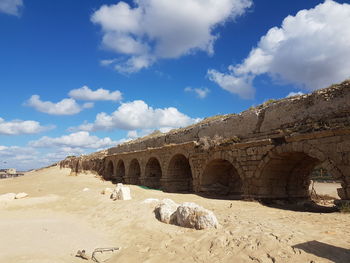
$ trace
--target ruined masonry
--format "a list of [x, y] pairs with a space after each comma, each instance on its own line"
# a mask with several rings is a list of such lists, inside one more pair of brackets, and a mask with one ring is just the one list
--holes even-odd
[[316, 91], [312, 94], [294, 97], [266, 103], [238, 114], [211, 117], [189, 127], [173, 130], [166, 134], [156, 133], [91, 155], [76, 157], [69, 157], [60, 162], [60, 167], [70, 167], [73, 173], [82, 172], [87, 170], [96, 172], [107, 180], [129, 184], [136, 184], [171, 192], [193, 192], [224, 196], [228, 198], [267, 199], [292, 199], [309, 197], [310, 174], [316, 165], [320, 164], [337, 180], [341, 181], [342, 188], [337, 191], [342, 200], [350, 200], [350, 80], [340, 84]]

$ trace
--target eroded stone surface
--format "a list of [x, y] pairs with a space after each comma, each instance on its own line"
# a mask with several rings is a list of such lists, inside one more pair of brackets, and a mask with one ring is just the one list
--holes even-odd
[[217, 219], [213, 212], [202, 207], [194, 203], [187, 202], [182, 204], [177, 208], [176, 213], [176, 219], [178, 225], [183, 227], [194, 228], [198, 230], [210, 228], [217, 228], [219, 224]]
[[164, 223], [171, 224], [176, 224], [176, 211], [179, 205], [172, 200], [170, 199], [163, 199], [160, 204], [157, 205], [154, 211], [155, 214], [157, 219]]

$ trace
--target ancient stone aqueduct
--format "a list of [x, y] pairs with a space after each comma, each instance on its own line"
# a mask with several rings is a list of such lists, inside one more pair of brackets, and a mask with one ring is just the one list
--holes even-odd
[[130, 184], [137, 184], [172, 192], [192, 192], [209, 194], [226, 198], [277, 199], [285, 198], [292, 199], [309, 197], [310, 174], [316, 165], [322, 164], [334, 178], [341, 181], [342, 188], [337, 189], [341, 199], [350, 201], [350, 80], [307, 95], [284, 99], [264, 104], [238, 114], [212, 117], [192, 126], [172, 131], [166, 134], [156, 134], [120, 145], [104, 151], [82, 157], [70, 157], [60, 162], [61, 167], [70, 167], [74, 173], [86, 170], [94, 171], [108, 180]]

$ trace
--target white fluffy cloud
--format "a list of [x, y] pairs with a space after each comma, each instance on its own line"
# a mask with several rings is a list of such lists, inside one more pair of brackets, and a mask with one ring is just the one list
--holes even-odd
[[7, 135], [13, 135], [30, 134], [34, 134], [38, 133], [54, 128], [53, 126], [41, 126], [39, 122], [31, 120], [27, 120], [23, 121], [24, 120], [18, 120], [6, 121], [2, 118], [0, 118], [0, 134]]
[[50, 163], [43, 162], [42, 158], [38, 156], [39, 153], [34, 149], [29, 147], [7, 146], [0, 146], [0, 152], [1, 166], [4, 168], [15, 168], [20, 171], [29, 169], [42, 167], [43, 165], [47, 165]]
[[253, 79], [257, 76], [263, 74], [267, 74], [282, 83], [290, 83], [301, 87], [308, 90], [313, 90], [326, 87], [331, 84], [339, 82], [350, 77], [350, 32], [349, 28], [350, 22], [350, 4], [341, 4], [328, 0], [323, 3], [310, 10], [301, 10], [294, 16], [289, 16], [285, 18], [281, 26], [272, 28], [261, 38], [256, 48], [252, 49], [248, 57], [240, 64], [229, 66], [229, 74], [224, 74], [214, 70], [208, 70], [209, 78], [223, 88], [244, 98], [251, 98], [254, 94], [254, 90], [252, 86]]
[[64, 147], [67, 149], [78, 148], [91, 149], [95, 149], [109, 147], [113, 146], [118, 143], [113, 141], [108, 137], [102, 138], [95, 136], [90, 135], [89, 132], [83, 131], [79, 132], [73, 133], [59, 137], [54, 138], [45, 136], [35, 141], [32, 141], [28, 144], [32, 147], [40, 148], [44, 148]]
[[70, 155], [76, 155], [87, 154], [91, 152], [100, 150], [102, 148], [106, 148], [114, 146], [119, 143], [127, 140], [125, 139], [118, 141], [112, 141], [109, 137], [101, 138], [91, 135], [87, 132], [78, 132], [63, 136], [54, 138], [45, 136], [35, 141], [30, 141], [27, 146], [6, 146], [0, 145], [0, 155], [1, 165], [5, 168], [15, 168], [19, 170], [25, 170], [43, 167], [50, 165], [64, 159], [65, 158]]
[[126, 60], [122, 61], [104, 60], [103, 64], [114, 64], [116, 69], [120, 72], [130, 73], [135, 72], [148, 67], [158, 59], [167, 58], [176, 58], [200, 50], [212, 54], [214, 42], [219, 37], [213, 32], [217, 26], [222, 24], [231, 19], [232, 20], [241, 15], [251, 6], [253, 0], [141, 0], [137, 0], [134, 7], [122, 1], [114, 5], [104, 5], [93, 14], [91, 18], [92, 22], [101, 26], [103, 31], [102, 44], [107, 48], [125, 56]]
[[201, 119], [194, 119], [178, 111], [176, 108], [172, 107], [161, 109], [160, 108], [154, 109], [141, 100], [137, 100], [135, 101], [121, 104], [116, 111], [109, 115], [103, 112], [97, 115], [94, 123], [87, 123], [80, 125], [78, 129], [87, 131], [104, 130], [124, 129], [125, 130], [150, 129], [158, 129], [172, 127], [183, 127], [199, 121]]
[[18, 16], [21, 8], [23, 5], [23, 1], [21, 0], [0, 0], [0, 12], [5, 13], [11, 15], [13, 15]]
[[54, 115], [73, 115], [78, 113], [87, 108], [91, 108], [95, 105], [92, 103], [86, 103], [82, 105], [79, 105], [75, 100], [71, 98], [67, 98], [60, 101], [56, 103], [54, 103], [50, 101], [44, 101], [40, 100], [40, 96], [38, 95], [32, 95], [30, 99], [25, 103], [26, 105], [34, 108], [38, 111], [49, 114]]
[[203, 99], [207, 96], [210, 91], [208, 88], [198, 88], [186, 87], [184, 90], [187, 92], [194, 92], [199, 98]]
[[69, 155], [79, 155], [83, 153], [87, 153], [85, 149], [79, 148], [65, 147], [53, 148], [51, 152], [44, 152], [38, 151], [39, 149], [33, 147], [27, 146], [23, 147], [15, 146], [0, 146], [0, 152], [1, 166], [5, 168], [15, 168], [20, 171], [22, 171], [44, 167], [50, 165], [63, 159]]
[[77, 100], [101, 101], [108, 101], [106, 100], [114, 101], [118, 101], [122, 99], [122, 95], [120, 91], [117, 90], [112, 92], [109, 91], [101, 88], [94, 91], [89, 88], [90, 87], [84, 86], [83, 87], [78, 89], [74, 89], [69, 92], [69, 96]]

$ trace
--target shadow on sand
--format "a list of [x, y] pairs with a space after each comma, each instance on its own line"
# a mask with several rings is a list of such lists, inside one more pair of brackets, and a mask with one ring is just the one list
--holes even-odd
[[268, 207], [280, 209], [285, 210], [301, 212], [318, 213], [330, 213], [339, 212], [339, 208], [336, 206], [326, 206], [320, 205], [315, 202], [311, 200], [304, 201], [300, 202], [296, 202], [284, 200], [260, 200], [260, 203]]
[[314, 240], [307, 242], [303, 243], [293, 246], [293, 248], [296, 248], [304, 251], [307, 253], [313, 254], [319, 257], [321, 257], [329, 260], [336, 263], [346, 263], [350, 262], [350, 249], [347, 249], [331, 245]]

